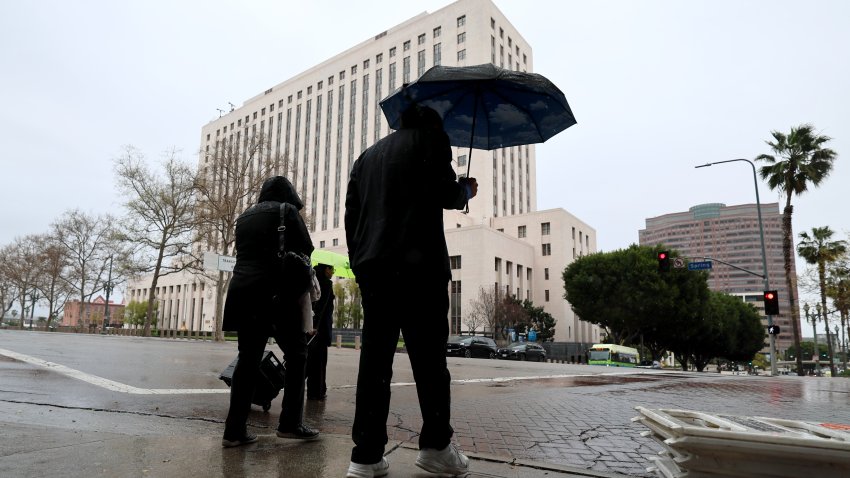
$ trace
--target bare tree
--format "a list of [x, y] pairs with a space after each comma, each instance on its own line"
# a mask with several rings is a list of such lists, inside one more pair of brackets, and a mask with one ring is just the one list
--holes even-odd
[[51, 322], [61, 314], [68, 299], [73, 291], [69, 284], [67, 276], [70, 265], [63, 249], [56, 239], [47, 234], [35, 236], [38, 268], [36, 280], [36, 286], [42, 298], [48, 304], [48, 314], [46, 326], [50, 328]]
[[134, 259], [124, 269], [135, 274], [152, 274], [152, 281], [149, 290], [144, 327], [144, 336], [151, 336], [151, 321], [154, 316], [155, 291], [160, 277], [185, 270], [191, 266], [191, 261], [186, 261], [185, 257], [191, 254], [193, 239], [192, 235], [195, 200], [195, 167], [178, 160], [176, 150], [167, 151], [164, 155], [161, 174], [151, 170], [146, 163], [144, 155], [132, 146], [126, 146], [123, 153], [114, 161], [118, 189], [126, 200], [124, 204], [127, 215], [121, 223], [120, 240], [131, 248]]
[[[197, 201], [195, 219], [198, 242], [204, 246], [193, 252], [195, 266], [200, 270], [201, 258], [204, 251], [213, 251], [219, 254], [231, 256], [235, 255], [235, 225], [238, 215], [256, 201], [263, 181], [272, 175], [289, 173], [290, 166], [285, 157], [270, 154], [271, 147], [262, 135], [243, 135], [238, 131], [233, 137], [217, 140], [214, 150], [200, 152], [202, 160], [194, 186]], [[210, 277], [215, 286], [215, 341], [223, 341], [222, 321], [223, 299], [231, 277], [231, 272], [219, 271]]]
[[6, 245], [0, 249], [0, 320], [12, 309], [17, 292], [14, 283], [8, 273], [5, 264], [9, 263], [12, 252], [12, 245]]
[[[12, 285], [16, 293], [16, 298], [21, 308], [21, 320], [19, 326], [23, 330], [26, 317], [27, 301], [30, 300], [32, 308], [39, 299], [36, 292], [37, 258], [38, 254], [36, 249], [34, 236], [30, 235], [22, 238], [15, 238], [12, 244], [4, 248], [3, 260], [0, 264], [3, 275]], [[14, 300], [10, 298], [10, 306]]]
[[488, 326], [492, 328], [495, 324], [495, 319], [496, 303], [494, 289], [481, 287], [477, 298], [471, 302], [471, 309], [466, 315], [463, 322], [474, 335], [479, 327]]
[[111, 255], [115, 254], [117, 247], [112, 226], [115, 220], [109, 215], [92, 216], [77, 210], [66, 211], [52, 226], [54, 238], [63, 250], [69, 264], [68, 273], [65, 279], [80, 299], [80, 317], [86, 326], [86, 304], [91, 301], [92, 297], [103, 290], [105, 283]]
[[471, 306], [465, 322], [470, 329], [474, 330], [478, 328], [470, 325], [470, 321], [474, 321], [477, 325], [484, 325], [488, 327], [495, 333], [499, 326], [499, 316], [498, 311], [500, 302], [499, 295], [499, 291], [494, 287], [480, 287], [478, 297], [471, 302]]

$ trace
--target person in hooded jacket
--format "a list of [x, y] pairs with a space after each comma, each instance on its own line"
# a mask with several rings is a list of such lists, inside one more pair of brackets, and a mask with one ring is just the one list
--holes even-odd
[[335, 270], [332, 266], [324, 264], [317, 264], [314, 268], [321, 290], [320, 299], [312, 303], [313, 311], [313, 325], [315, 336], [310, 343], [307, 364], [307, 400], [326, 400], [327, 394], [326, 373], [328, 358], [328, 349], [331, 345], [331, 340], [333, 323], [334, 301], [333, 283], [331, 279]]
[[431, 108], [412, 106], [402, 114], [400, 128], [364, 151], [353, 165], [346, 195], [345, 225], [349, 258], [360, 288], [364, 317], [352, 436], [354, 444], [347, 476], [351, 478], [368, 478], [387, 475], [389, 464], [383, 456], [388, 439], [386, 425], [390, 405], [392, 366], [400, 330], [403, 335], [414, 377], [423, 421], [419, 438], [419, 453], [415, 465], [433, 473], [461, 475], [468, 471], [468, 459], [450, 442], [454, 431], [450, 425], [450, 378], [445, 355], [448, 333], [448, 283], [451, 277], [443, 220], [443, 209], [462, 209], [477, 192], [477, 182], [472, 178], [458, 180], [452, 166], [451, 147], [438, 113]]
[[274, 337], [283, 352], [286, 365], [284, 393], [277, 435], [282, 438], [313, 439], [318, 437], [318, 432], [303, 424], [304, 389], [307, 352], [307, 338], [302, 329], [301, 313], [295, 296], [285, 294], [286, 280], [280, 266], [279, 249], [280, 203], [287, 203], [294, 206], [286, 209], [284, 238], [287, 250], [309, 256], [314, 249], [306, 226], [298, 211], [303, 208], [303, 204], [290, 181], [280, 175], [267, 179], [262, 185], [257, 204], [250, 207], [237, 218], [235, 233], [236, 260], [224, 307], [223, 330], [238, 332], [238, 361], [232, 376], [230, 401], [222, 445], [230, 447], [256, 442], [257, 436], [247, 431], [247, 421], [255, 388], [261, 378], [260, 365], [269, 337]]

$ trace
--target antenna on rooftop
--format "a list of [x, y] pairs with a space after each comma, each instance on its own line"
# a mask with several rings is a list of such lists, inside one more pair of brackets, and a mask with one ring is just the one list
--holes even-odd
[[235, 110], [235, 105], [232, 103], [228, 101], [228, 105], [229, 104], [231, 109], [230, 110], [231, 112]]
[[225, 112], [223, 109], [217, 108], [217, 110], [219, 113], [219, 117], [220, 119]]

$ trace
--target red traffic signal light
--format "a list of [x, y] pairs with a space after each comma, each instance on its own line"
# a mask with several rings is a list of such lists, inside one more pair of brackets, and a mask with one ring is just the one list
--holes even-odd
[[765, 315], [779, 315], [779, 305], [778, 294], [776, 290], [772, 290], [768, 291], [764, 291], [763, 297], [764, 299]]
[[657, 253], [658, 267], [659, 272], [669, 272], [670, 268], [669, 251], [661, 251]]

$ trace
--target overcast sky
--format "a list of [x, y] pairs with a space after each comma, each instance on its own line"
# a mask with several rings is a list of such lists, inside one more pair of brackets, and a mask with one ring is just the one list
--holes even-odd
[[[701, 203], [720, 202], [729, 205], [755, 202], [752, 172], [745, 162], [694, 170], [695, 165], [736, 158], [752, 158], [766, 151], [771, 130], [786, 131], [807, 121], [833, 140], [829, 145], [840, 154], [832, 173], [822, 186], [794, 199], [794, 233], [828, 225], [844, 239], [850, 231], [850, 54], [850, 1], [829, 1], [570, 1], [494, 0], [496, 4], [533, 48], [535, 71], [548, 77], [565, 92], [579, 123], [537, 148], [538, 209], [564, 208], [597, 229], [598, 249], [608, 251], [635, 243], [646, 218], [684, 210]], [[318, 0], [230, 1], [213, 0], [77, 1], [4, 1], [0, 32], [0, 246], [22, 235], [46, 232], [50, 223], [71, 207], [94, 213], [120, 213], [120, 200], [113, 187], [112, 160], [126, 143], [138, 147], [152, 160], [175, 146], [193, 163], [200, 144], [200, 128], [231, 103], [237, 104], [423, 11], [432, 12], [450, 3], [446, 0], [372, 0], [368, 2]], [[760, 185], [762, 203], [781, 201], [779, 195]]]

